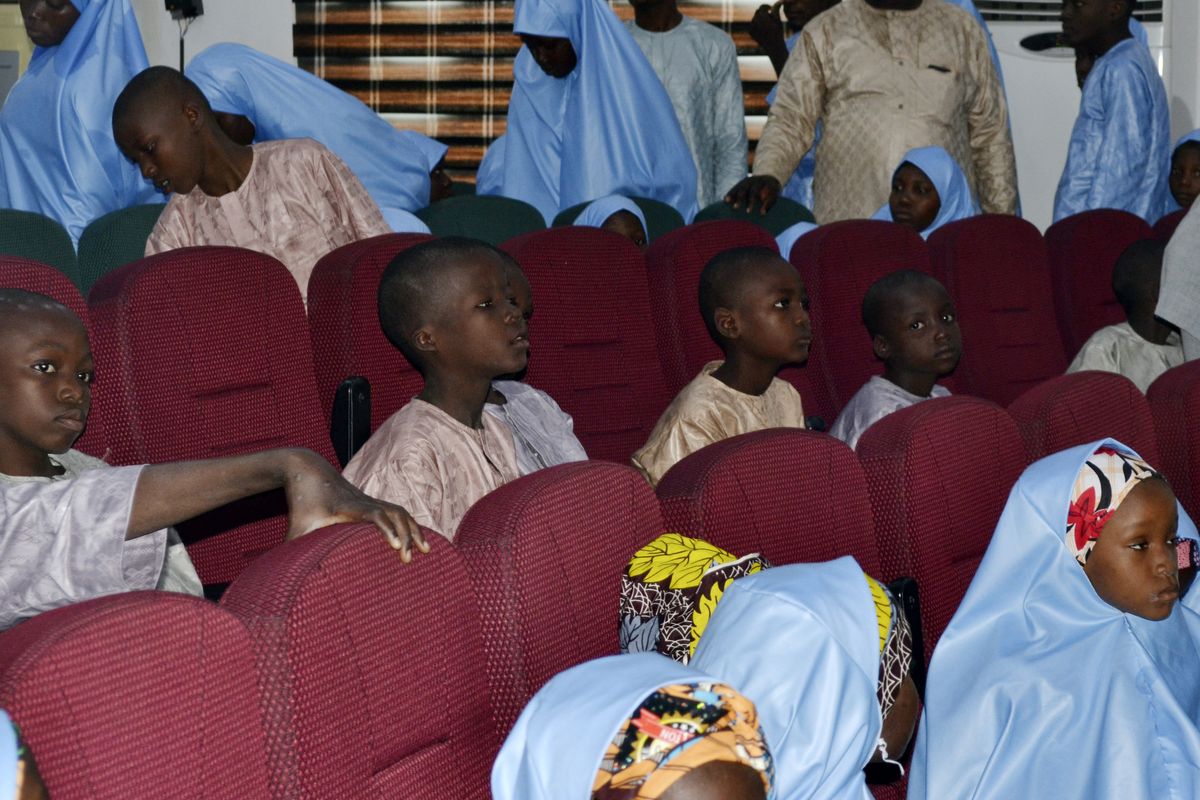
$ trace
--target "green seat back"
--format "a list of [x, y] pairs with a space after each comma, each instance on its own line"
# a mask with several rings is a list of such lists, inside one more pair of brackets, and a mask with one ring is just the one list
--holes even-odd
[[491, 195], [463, 195], [449, 197], [417, 212], [417, 216], [428, 225], [434, 236], [463, 236], [482, 240], [496, 246], [518, 235], [545, 229], [545, 222], [540, 212], [533, 206], [516, 199]]
[[56, 221], [37, 213], [11, 209], [0, 209], [0, 255], [17, 256], [37, 261], [54, 267], [69, 277], [76, 286], [80, 286], [79, 272], [74, 245], [66, 229]]
[[80, 237], [79, 250], [79, 268], [81, 279], [81, 288], [86, 295], [99, 278], [117, 268], [143, 258], [147, 240], [166, 204], [148, 204], [135, 206], [109, 213], [91, 222]]
[[722, 201], [707, 206], [697, 214], [694, 221], [699, 222], [720, 219], [735, 219], [747, 221], [756, 224], [770, 232], [773, 236], [777, 236], [792, 225], [801, 222], [814, 223], [815, 219], [809, 210], [798, 203], [787, 198], [780, 197], [766, 215], [761, 214], [757, 205], [753, 211], [748, 213], [743, 209], [736, 209]]
[[[671, 231], [684, 226], [684, 221], [680, 213], [674, 208], [663, 202], [647, 198], [635, 197], [630, 198], [641, 210], [646, 220], [648, 243], [653, 241]], [[572, 224], [589, 203], [578, 204], [560, 212], [554, 219], [553, 228]]]

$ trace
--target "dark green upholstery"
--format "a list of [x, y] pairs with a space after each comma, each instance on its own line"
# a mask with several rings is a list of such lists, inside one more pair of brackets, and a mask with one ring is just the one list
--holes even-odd
[[107, 214], [91, 222], [82, 234], [79, 245], [79, 270], [81, 281], [80, 286], [85, 295], [100, 277], [112, 270], [143, 258], [147, 239], [166, 204], [148, 204], [130, 207]]
[[753, 212], [748, 213], [743, 209], [736, 209], [722, 201], [713, 204], [701, 210], [696, 216], [694, 221], [699, 222], [720, 219], [735, 219], [747, 221], [758, 225], [776, 236], [789, 227], [799, 222], [815, 222], [814, 217], [808, 209], [792, 200], [780, 197], [766, 215], [762, 215], [756, 205]]
[[[672, 207], [660, 201], [647, 198], [633, 197], [631, 200], [638, 205], [646, 219], [648, 243], [671, 231], [684, 226], [684, 221], [680, 213]], [[553, 228], [572, 224], [589, 203], [585, 202], [571, 207], [559, 213], [554, 219]]]
[[506, 197], [489, 195], [463, 195], [449, 197], [417, 212], [417, 216], [428, 225], [434, 236], [464, 236], [482, 240], [496, 246], [518, 235], [545, 229], [544, 219], [536, 208], [522, 201]]
[[37, 213], [10, 209], [0, 209], [0, 255], [16, 256], [31, 259], [54, 267], [68, 276], [76, 286], [80, 285], [79, 273], [74, 246], [68, 233], [63, 226], [56, 221]]

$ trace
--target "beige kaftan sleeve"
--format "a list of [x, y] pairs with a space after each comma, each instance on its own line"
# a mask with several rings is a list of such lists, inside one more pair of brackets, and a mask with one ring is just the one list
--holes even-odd
[[376, 203], [367, 192], [355, 174], [333, 153], [327, 150], [322, 153], [320, 166], [327, 179], [327, 199], [331, 208], [344, 210], [347, 227], [354, 232], [353, 240], [359, 240], [392, 232]]
[[187, 246], [189, 242], [185, 241], [184, 237], [188, 232], [178, 203], [169, 202], [157, 221], [147, 240], [144, 255], [148, 256]]
[[1017, 180], [1015, 158], [1004, 90], [993, 63], [984, 31], [978, 24], [969, 26], [970, 44], [966, 58], [966, 67], [976, 90], [967, 110], [968, 133], [981, 210], [985, 213], [1015, 214], [1017, 203]]
[[754, 175], [769, 175], [784, 184], [788, 181], [803, 157], [813, 145], [817, 123], [824, 115], [826, 95], [826, 83], [821, 55], [810, 31], [805, 30], [780, 75], [775, 102], [771, 106], [766, 124], [756, 150], [753, 171]]
[[659, 421], [645, 446], [633, 455], [632, 463], [644, 476], [652, 486], [656, 486], [669, 469], [685, 457], [712, 443], [729, 437], [720, 414], [706, 409], [685, 404], [670, 407]]

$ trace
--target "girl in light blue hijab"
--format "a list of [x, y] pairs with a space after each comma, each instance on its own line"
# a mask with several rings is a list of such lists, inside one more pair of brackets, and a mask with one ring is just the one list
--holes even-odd
[[477, 186], [478, 194], [499, 194], [526, 201], [540, 210], [549, 224], [560, 210], [610, 194], [645, 197], [668, 203], [689, 222], [697, 210], [695, 165], [666, 91], [635, 41], [604, 0], [516, 0], [513, 29], [525, 42], [514, 63], [514, 84], [500, 164], [489, 154]]
[[721, 787], [724, 800], [774, 800], [772, 758], [765, 745], [754, 705], [737, 691], [697, 671], [657, 654], [642, 653], [597, 659], [567, 670], [554, 677], [532, 698], [508, 736], [493, 767], [491, 785], [494, 800], [671, 800], [689, 797], [699, 789]]
[[1160, 475], [1124, 445], [1107, 440], [1056, 453], [1031, 465], [1015, 485], [970, 588], [934, 652], [909, 788], [909, 798], [1156, 798], [1200, 797], [1200, 624], [1193, 591], [1180, 602], [1176, 544], [1181, 540], [1196, 540], [1196, 529]]
[[1200, 192], [1200, 130], [1196, 130], [1182, 136], [1175, 144], [1173, 148], [1168, 182], [1171, 196], [1171, 212], [1183, 209], [1189, 209]]
[[941, 147], [933, 146], [913, 149], [905, 154], [893, 175], [891, 192], [888, 203], [879, 209], [872, 219], [898, 222], [912, 228], [925, 238], [947, 223], [979, 214], [979, 209], [964, 173], [950, 154]]
[[361, 101], [311, 73], [240, 44], [223, 43], [209, 47], [194, 57], [185, 72], [206, 96], [225, 132], [240, 144], [292, 138], [310, 138], [320, 142], [341, 158], [360, 180], [396, 232], [413, 230], [411, 218], [398, 212], [415, 212], [450, 193], [450, 182], [440, 166], [448, 147], [418, 132], [398, 130]]
[[0, 207], [37, 212], [62, 223], [76, 243], [87, 224], [104, 214], [136, 204], [153, 202], [154, 190], [120, 152], [112, 136], [111, 116], [114, 100], [131, 78], [149, 65], [130, 0], [72, 0], [56, 9], [43, 0], [32, 0], [22, 6], [26, 29], [36, 46], [27, 69], [11, 91], [0, 112]]
[[573, 225], [578, 226], [599, 228], [612, 231], [629, 239], [638, 247], [644, 249], [648, 240], [648, 230], [644, 215], [639, 206], [628, 198], [618, 195], [610, 195], [591, 202], [576, 218]]

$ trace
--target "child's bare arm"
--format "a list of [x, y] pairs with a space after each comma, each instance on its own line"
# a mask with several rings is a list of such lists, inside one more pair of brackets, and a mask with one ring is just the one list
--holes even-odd
[[146, 466], [138, 482], [126, 538], [133, 539], [175, 524], [242, 498], [281, 487], [285, 489], [289, 510], [289, 540], [331, 524], [342, 522], [367, 522], [378, 526], [393, 548], [400, 550], [402, 560], [410, 561], [413, 542], [422, 553], [429, 551], [418, 526], [404, 509], [366, 496], [343, 479], [332, 466], [314, 452], [301, 449], [277, 449], [243, 456]]

